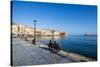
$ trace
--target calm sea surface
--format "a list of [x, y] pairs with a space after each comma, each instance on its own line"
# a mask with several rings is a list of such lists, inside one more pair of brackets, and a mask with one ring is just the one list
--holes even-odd
[[[76, 35], [69, 35], [71, 36], [61, 37], [55, 37], [55, 39], [59, 44], [60, 46], [63, 50], [75, 53], [83, 55], [91, 58], [95, 58], [96, 60], [97, 56], [97, 36], [90, 36]], [[40, 39], [38, 41], [44, 44], [47, 44], [50, 39], [52, 39], [52, 37], [39, 37], [36, 39]]]

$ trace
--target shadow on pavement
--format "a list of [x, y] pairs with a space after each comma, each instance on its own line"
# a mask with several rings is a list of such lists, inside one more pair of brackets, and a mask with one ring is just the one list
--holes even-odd
[[60, 54], [59, 54], [56, 52], [55, 52], [49, 48], [44, 47], [40, 47], [40, 46], [38, 47], [49, 51], [54, 54], [59, 55], [59, 56], [64, 58], [65, 57], [67, 56], [64, 56]]

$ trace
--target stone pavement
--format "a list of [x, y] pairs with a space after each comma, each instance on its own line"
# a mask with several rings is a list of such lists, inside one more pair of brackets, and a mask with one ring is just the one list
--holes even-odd
[[18, 38], [12, 38], [12, 43], [13, 49], [12, 53], [13, 57], [12, 56], [13, 61], [11, 62], [13, 62], [13, 66], [20, 66], [29, 65], [33, 65], [48, 64], [63, 63], [67, 63], [72, 62], [74, 61], [70, 59], [70, 58], [62, 56], [59, 55], [51, 52], [51, 51], [43, 49], [37, 46], [32, 45], [34, 44], [29, 43], [22, 39]]

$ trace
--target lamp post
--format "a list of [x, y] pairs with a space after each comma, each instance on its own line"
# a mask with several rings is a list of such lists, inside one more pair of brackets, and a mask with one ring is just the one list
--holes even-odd
[[37, 20], [33, 20], [34, 24], [34, 37], [33, 44], [36, 45], [36, 24]]
[[18, 30], [17, 28], [18, 34], [18, 38], [20, 35], [20, 26], [18, 24]]
[[52, 32], [52, 41], [54, 41], [54, 34], [55, 30], [51, 30]]

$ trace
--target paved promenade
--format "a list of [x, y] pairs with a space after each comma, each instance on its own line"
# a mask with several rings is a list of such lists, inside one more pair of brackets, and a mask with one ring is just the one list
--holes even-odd
[[13, 56], [13, 65], [16, 66], [32, 65], [34, 65], [47, 64], [62, 63], [67, 63], [72, 62], [74, 61], [70, 59], [70, 58], [56, 54], [51, 52], [51, 51], [41, 48], [37, 46], [32, 45], [34, 44], [29, 43], [22, 39], [18, 38], [11, 38], [13, 39], [12, 43], [13, 49], [13, 54], [12, 52]]

